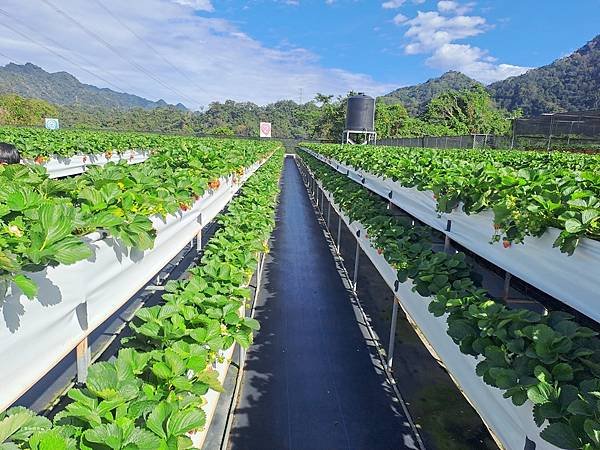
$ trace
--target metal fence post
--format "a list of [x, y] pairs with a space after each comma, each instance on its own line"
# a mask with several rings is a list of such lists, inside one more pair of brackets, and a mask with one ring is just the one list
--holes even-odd
[[390, 332], [390, 336], [388, 348], [388, 358], [387, 365], [391, 370], [393, 363], [393, 357], [395, 345], [395, 338], [397, 323], [398, 311], [398, 307], [399, 299], [394, 295], [391, 323]]
[[328, 202], [327, 219], [327, 227], [329, 230], [330, 225], [331, 207], [331, 200], [329, 197]]

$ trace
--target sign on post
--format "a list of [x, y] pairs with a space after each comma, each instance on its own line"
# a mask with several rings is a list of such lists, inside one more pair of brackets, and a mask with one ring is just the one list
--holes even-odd
[[263, 138], [271, 138], [272, 130], [272, 126], [270, 122], [260, 122], [260, 137]]
[[45, 127], [46, 129], [55, 130], [59, 129], [59, 120], [56, 118], [45, 118]]

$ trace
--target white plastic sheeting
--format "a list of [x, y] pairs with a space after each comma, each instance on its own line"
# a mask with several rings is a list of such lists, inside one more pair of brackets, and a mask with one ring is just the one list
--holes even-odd
[[0, 301], [0, 359], [2, 366], [0, 373], [0, 411], [4, 410], [24, 393], [82, 341], [89, 334], [123, 305], [190, 242], [228, 203], [246, 180], [263, 164], [263, 160], [246, 169], [245, 174], [236, 181], [233, 176], [221, 179], [220, 187], [214, 191], [207, 191], [189, 210], [168, 216], [164, 221], [156, 216], [151, 218], [157, 233], [154, 247], [144, 252], [127, 248], [119, 241], [110, 237], [100, 240], [97, 232], [85, 238], [94, 249], [94, 257], [68, 266], [60, 265], [29, 274], [39, 287], [38, 297], [32, 301], [28, 299], [14, 286]]
[[[454, 241], [489, 261], [586, 315], [600, 323], [600, 296], [598, 292], [598, 277], [600, 273], [600, 242], [585, 238], [581, 241], [574, 254], [570, 256], [553, 247], [553, 242], [560, 233], [558, 229], [552, 228], [539, 238], [527, 236], [522, 244], [514, 244], [508, 248], [504, 248], [501, 242], [491, 244], [490, 240], [494, 232], [494, 219], [492, 211], [468, 215], [460, 207], [449, 213], [438, 214], [432, 192], [403, 187], [390, 179], [383, 179], [326, 158], [311, 150], [306, 149], [310, 154], [374, 192], [383, 196], [402, 209], [428, 225], [446, 234]], [[451, 220], [451, 231], [446, 231], [447, 220]]]
[[87, 167], [94, 165], [104, 165], [110, 162], [117, 162], [124, 160], [131, 164], [135, 164], [143, 162], [148, 159], [150, 152], [146, 150], [128, 150], [119, 154], [115, 152], [111, 155], [111, 158], [107, 158], [105, 154], [85, 155], [75, 155], [71, 157], [59, 157], [55, 156], [50, 158], [43, 165], [46, 169], [50, 178], [58, 178], [80, 174], [86, 171]]
[[395, 294], [402, 308], [419, 330], [421, 338], [425, 338], [427, 346], [437, 359], [441, 361], [465, 396], [479, 414], [486, 425], [503, 446], [508, 449], [520, 450], [524, 448], [527, 438], [536, 443], [536, 450], [554, 450], [558, 448], [543, 440], [539, 435], [540, 431], [533, 420], [532, 405], [529, 401], [521, 407], [514, 406], [510, 399], [503, 398], [501, 390], [485, 384], [475, 371], [478, 360], [472, 356], [461, 353], [458, 347], [446, 333], [447, 328], [446, 317], [436, 317], [428, 311], [428, 305], [432, 299], [423, 297], [412, 290], [413, 286], [412, 282], [399, 283], [396, 290], [397, 272], [376, 250], [365, 237], [367, 234], [363, 226], [357, 222], [351, 222], [348, 216], [342, 212], [331, 193], [324, 189], [321, 183], [316, 181], [324, 191], [333, 208], [356, 237], [361, 248], [369, 258], [386, 283]]

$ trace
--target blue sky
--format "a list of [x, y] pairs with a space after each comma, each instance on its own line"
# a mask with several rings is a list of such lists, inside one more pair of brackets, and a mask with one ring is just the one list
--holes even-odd
[[172, 103], [181, 102], [195, 109], [214, 101], [231, 99], [262, 104], [285, 98], [298, 99], [302, 88], [304, 101], [319, 93], [341, 94], [351, 89], [378, 95], [399, 87], [425, 81], [448, 70], [459, 70], [485, 83], [522, 73], [529, 68], [547, 64], [570, 53], [600, 33], [600, 0], [547, 1], [435, 0], [128, 0], [3, 0], [0, 9], [0, 62], [32, 62], [50, 71], [68, 71], [87, 83], [133, 93], [155, 100], [161, 97]]

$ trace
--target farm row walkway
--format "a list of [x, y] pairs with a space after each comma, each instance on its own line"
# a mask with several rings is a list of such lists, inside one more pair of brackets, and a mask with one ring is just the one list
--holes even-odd
[[229, 443], [231, 450], [330, 449], [393, 449], [416, 448], [414, 436], [400, 405], [386, 379], [374, 365], [374, 347], [364, 338], [364, 329], [353, 308], [353, 298], [345, 287], [321, 227], [315, 215], [293, 158], [286, 158], [277, 224], [272, 240], [272, 251], [266, 261], [262, 291], [256, 306], [256, 316], [262, 327], [249, 351]]

